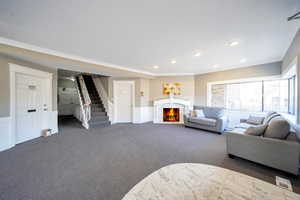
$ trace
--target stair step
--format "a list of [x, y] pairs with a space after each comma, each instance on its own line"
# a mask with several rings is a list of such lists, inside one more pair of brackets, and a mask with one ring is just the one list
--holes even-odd
[[92, 112], [91, 114], [92, 118], [94, 116], [106, 116], [106, 112]]
[[91, 119], [89, 122], [90, 126], [98, 126], [96, 127], [103, 126], [107, 126], [111, 124], [111, 122], [110, 122], [106, 112], [102, 101], [98, 93], [97, 89], [93, 80], [92, 76], [88, 75], [83, 75], [84, 80], [90, 97], [92, 103], [91, 106]]
[[92, 116], [90, 121], [108, 121], [109, 119], [109, 117], [107, 116]]
[[91, 110], [93, 112], [103, 112], [106, 110], [104, 108], [96, 107], [92, 107]]
[[92, 105], [91, 103], [91, 107], [103, 107], [103, 105], [101, 104], [97, 104], [93, 103]]

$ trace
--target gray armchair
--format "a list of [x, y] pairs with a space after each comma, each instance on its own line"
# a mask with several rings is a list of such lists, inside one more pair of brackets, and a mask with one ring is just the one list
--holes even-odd
[[219, 133], [221, 134], [225, 129], [227, 125], [227, 117], [225, 114], [225, 109], [221, 108], [213, 107], [206, 107], [194, 106], [194, 110], [203, 110], [203, 115], [201, 116], [192, 116], [188, 114], [184, 116], [184, 123], [186, 127], [191, 127], [210, 131]]

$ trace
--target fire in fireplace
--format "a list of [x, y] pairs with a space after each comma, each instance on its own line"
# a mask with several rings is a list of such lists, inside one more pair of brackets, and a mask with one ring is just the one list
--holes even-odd
[[163, 108], [163, 121], [166, 122], [179, 122], [179, 116], [180, 118], [179, 111], [180, 109], [178, 108]]

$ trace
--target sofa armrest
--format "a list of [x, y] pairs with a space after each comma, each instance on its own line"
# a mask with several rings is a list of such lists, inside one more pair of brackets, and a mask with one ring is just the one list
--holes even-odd
[[224, 115], [223, 117], [217, 119], [217, 125], [216, 123], [217, 129], [219, 132], [223, 132], [227, 126], [227, 122], [228, 122], [227, 116]]
[[187, 120], [192, 116], [188, 113], [184, 114], [183, 118], [184, 116], [184, 122], [185, 124], [189, 121]]
[[257, 136], [246, 135], [241, 133], [228, 132], [226, 135], [227, 146], [227, 150], [228, 154], [234, 155], [242, 158], [256, 162], [261, 164], [288, 172], [294, 174], [298, 174], [300, 151], [300, 145], [298, 142], [283, 140], [268, 138]]

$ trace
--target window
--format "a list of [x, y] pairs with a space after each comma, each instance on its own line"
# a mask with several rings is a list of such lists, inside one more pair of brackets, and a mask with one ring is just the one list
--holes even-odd
[[233, 84], [229, 84], [227, 85], [226, 104], [226, 108], [234, 110], [243, 110], [260, 111], [262, 106], [262, 86], [261, 82], [248, 82], [250, 83]]
[[288, 103], [289, 99], [288, 96], [289, 92], [288, 87], [288, 80], [275, 80], [273, 81], [265, 81], [264, 84], [264, 111], [276, 111], [281, 112], [288, 113]]
[[248, 82], [240, 83], [220, 84], [212, 85], [211, 90], [211, 105], [218, 107], [224, 107], [231, 110], [251, 111], [258, 112], [271, 111], [275, 111], [284, 113], [295, 114], [295, 77], [290, 77], [292, 78], [277, 80]]
[[288, 86], [289, 90], [288, 97], [288, 113], [291, 114], [295, 114], [295, 105], [296, 97], [295, 93], [296, 87], [295, 88], [296, 82], [296, 76], [294, 76], [288, 79]]

